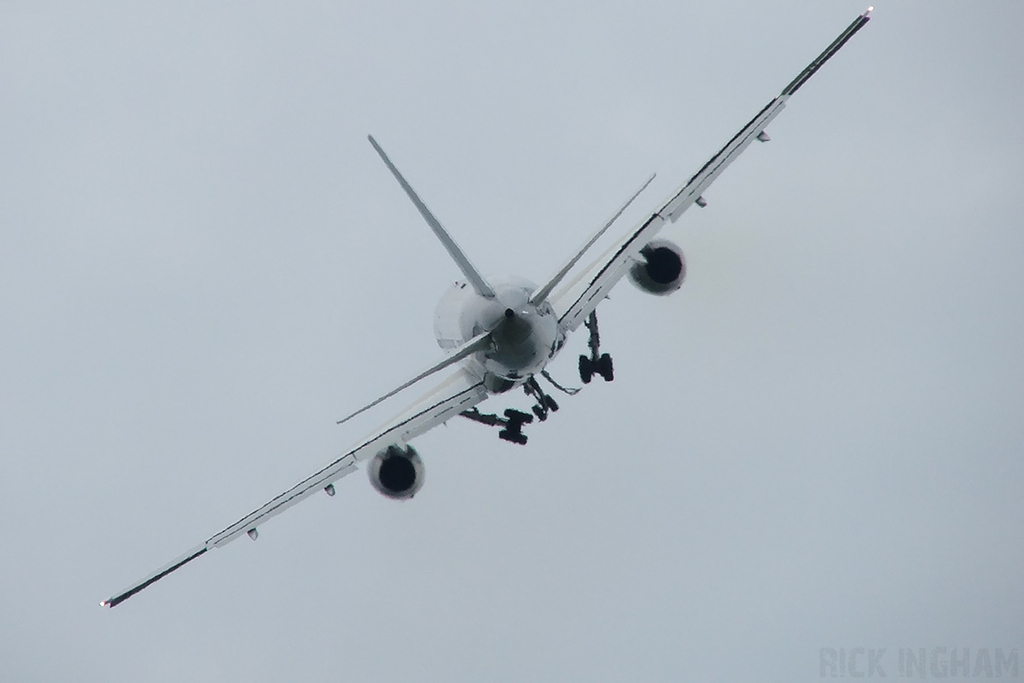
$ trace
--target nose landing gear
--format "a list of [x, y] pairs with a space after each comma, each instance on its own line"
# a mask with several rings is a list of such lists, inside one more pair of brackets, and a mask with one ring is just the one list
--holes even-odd
[[579, 372], [582, 383], [589, 384], [594, 374], [601, 376], [605, 381], [610, 382], [614, 380], [614, 373], [612, 359], [608, 353], [600, 354], [600, 341], [596, 311], [592, 311], [584, 324], [589, 331], [588, 346], [591, 352], [590, 356], [579, 355]]

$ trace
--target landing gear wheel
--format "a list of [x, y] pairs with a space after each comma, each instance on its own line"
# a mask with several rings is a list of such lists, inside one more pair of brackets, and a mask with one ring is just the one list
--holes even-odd
[[528, 439], [526, 435], [519, 431], [514, 431], [507, 429], [500, 430], [498, 435], [500, 439], [519, 444], [524, 445], [527, 443]]
[[614, 375], [612, 359], [609, 354], [605, 353], [600, 356], [597, 363], [596, 373], [602, 376], [605, 381], [610, 382], [614, 380]]
[[519, 429], [524, 424], [528, 424], [532, 422], [533, 416], [527, 413], [513, 409], [505, 409], [504, 415], [510, 428]]
[[581, 380], [584, 384], [589, 384], [594, 373], [594, 368], [590, 358], [584, 355], [579, 355], [579, 372]]
[[550, 395], [544, 394], [544, 403], [547, 409], [554, 411], [558, 411], [559, 407], [558, 403]]
[[533, 406], [532, 411], [537, 416], [538, 420], [542, 422], [547, 419], [547, 412], [540, 406]]
[[[498, 435], [500, 439], [513, 443], [524, 445], [528, 442], [527, 436], [522, 433], [523, 424], [531, 424], [534, 420], [534, 415], [513, 409], [505, 409], [503, 418], [495, 414], [482, 414], [476, 407], [463, 411], [459, 414], [473, 421], [490, 426], [501, 427]], [[543, 416], [538, 415], [542, 421], [547, 415], [545, 410]]]

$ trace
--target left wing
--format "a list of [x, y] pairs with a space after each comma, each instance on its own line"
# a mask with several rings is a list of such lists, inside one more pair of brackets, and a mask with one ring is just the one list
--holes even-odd
[[255, 539], [257, 527], [271, 518], [315, 493], [326, 489], [333, 494], [332, 484], [356, 469], [357, 463], [370, 458], [390, 446], [404, 446], [406, 442], [483, 401], [489, 395], [482, 381], [461, 367], [423, 397], [361, 441], [357, 446], [236, 522], [119, 593], [101, 602], [101, 606], [114, 607], [160, 579], [214, 548], [221, 547], [247, 532]]
[[871, 7], [853, 22], [775, 98], [771, 101], [716, 154], [632, 233], [621, 239], [578, 276], [564, 286], [552, 297], [551, 302], [559, 317], [560, 328], [567, 333], [576, 329], [607, 295], [617, 282], [640, 257], [640, 252], [668, 221], [675, 222], [692, 204], [705, 205], [702, 194], [731, 162], [755, 140], [769, 141], [764, 129], [784, 108], [788, 99], [870, 19]]

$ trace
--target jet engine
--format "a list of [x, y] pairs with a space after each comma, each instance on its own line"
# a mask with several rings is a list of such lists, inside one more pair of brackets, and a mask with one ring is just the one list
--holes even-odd
[[645, 292], [658, 295], [667, 295], [680, 288], [686, 275], [686, 265], [684, 255], [680, 247], [668, 240], [658, 239], [652, 241], [641, 249], [639, 261], [633, 264], [629, 271], [629, 278], [634, 285]]
[[416, 451], [410, 445], [403, 449], [396, 446], [389, 446], [386, 450], [379, 452], [371, 461], [367, 471], [371, 482], [375, 489], [386, 497], [400, 500], [412, 498], [422, 487], [424, 480], [424, 465]]

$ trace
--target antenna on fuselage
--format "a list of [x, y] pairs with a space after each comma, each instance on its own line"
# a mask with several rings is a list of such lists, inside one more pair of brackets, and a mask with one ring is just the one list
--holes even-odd
[[496, 295], [493, 289], [476, 269], [461, 249], [450, 236], [442, 225], [420, 198], [394, 165], [372, 135], [368, 135], [369, 141], [412, 202], [451, 256], [477, 293], [484, 297], [492, 298]]

